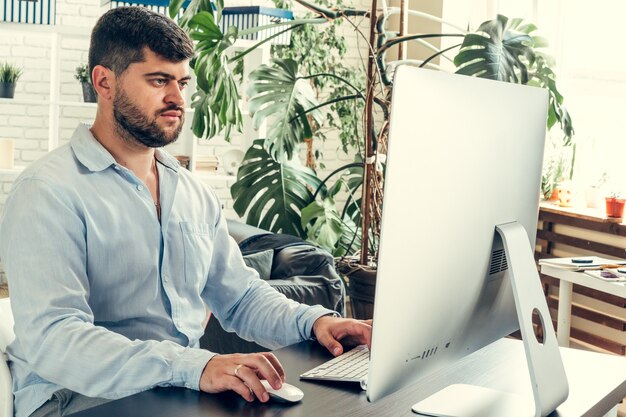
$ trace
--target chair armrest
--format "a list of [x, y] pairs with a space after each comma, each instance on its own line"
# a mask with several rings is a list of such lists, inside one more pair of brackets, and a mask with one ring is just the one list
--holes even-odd
[[229, 235], [233, 237], [237, 244], [239, 244], [246, 239], [256, 235], [271, 234], [271, 232], [261, 229], [257, 227], [246, 224], [236, 220], [227, 219], [227, 224]]

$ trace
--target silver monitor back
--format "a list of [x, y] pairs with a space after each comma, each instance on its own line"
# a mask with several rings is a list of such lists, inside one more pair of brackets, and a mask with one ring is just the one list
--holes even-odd
[[367, 389], [368, 400], [374, 401], [447, 365], [519, 328], [510, 282], [505, 278], [507, 266], [501, 240], [495, 232], [495, 225], [516, 221], [526, 229], [530, 243], [535, 241], [542, 160], [544, 147], [548, 98], [547, 91], [542, 89], [404, 66], [396, 71], [393, 91], [374, 317], [373, 335]]

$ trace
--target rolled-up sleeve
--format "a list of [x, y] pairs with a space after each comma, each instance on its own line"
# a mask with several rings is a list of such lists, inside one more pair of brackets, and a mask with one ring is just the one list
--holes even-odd
[[265, 281], [258, 278], [257, 272], [246, 266], [236, 243], [229, 235], [225, 219], [220, 214], [215, 224], [214, 241], [214, 250], [206, 287], [203, 292], [203, 297], [226, 331], [233, 331], [246, 340], [253, 341], [271, 349], [279, 348], [305, 340], [311, 339], [313, 324], [320, 317], [334, 312], [321, 306], [309, 306], [289, 299], [274, 289]]

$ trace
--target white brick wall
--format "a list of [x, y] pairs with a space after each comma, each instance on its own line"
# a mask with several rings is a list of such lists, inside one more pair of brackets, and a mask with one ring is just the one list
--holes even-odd
[[[0, 24], [0, 61], [7, 60], [24, 68], [24, 73], [16, 87], [16, 99], [32, 101], [27, 103], [0, 103], [0, 137], [15, 139], [15, 165], [26, 165], [44, 155], [49, 148], [49, 107], [52, 46], [52, 36], [48, 33], [16, 31], [10, 30]], [[79, 122], [91, 122], [95, 114], [95, 108], [66, 103], [82, 103], [82, 92], [80, 84], [73, 77], [75, 69], [79, 64], [87, 62], [87, 55], [90, 31], [97, 19], [109, 6], [100, 7], [100, 2], [91, 0], [57, 0], [57, 25], [84, 28], [84, 36], [64, 35], [60, 38], [59, 59], [60, 63], [59, 86], [61, 104], [59, 108], [59, 144], [67, 143]], [[249, 141], [240, 136], [235, 136], [230, 143], [218, 138], [208, 141], [198, 140], [197, 154], [211, 154], [220, 156], [231, 148], [244, 148]], [[323, 162], [329, 170], [352, 160], [354, 156], [343, 154], [337, 141], [332, 139], [319, 146], [324, 155]], [[357, 37], [350, 24], [342, 24], [344, 34], [355, 47], [349, 50], [347, 61], [358, 64], [359, 55], [367, 56], [367, 50], [363, 48], [361, 52], [356, 49]], [[190, 146], [181, 139], [179, 144], [172, 146], [172, 153], [186, 153]], [[258, 4], [257, 0], [238, 0], [228, 4], [234, 6]], [[221, 196], [227, 208], [233, 206], [226, 188]], [[3, 186], [0, 190], [0, 211], [8, 190]], [[10, 183], [12, 176], [0, 175], [0, 183]], [[370, 7], [368, 2], [355, 0], [356, 7]], [[367, 21], [359, 26], [364, 34], [368, 36]], [[358, 45], [364, 45], [364, 40], [359, 38]], [[189, 125], [193, 114], [188, 114]], [[265, 5], [273, 6], [270, 0]]]
[[37, 159], [46, 153], [48, 148], [48, 104], [8, 104], [2, 103], [0, 106], [0, 137], [15, 139], [15, 165], [25, 165]]
[[[23, 74], [16, 86], [16, 97], [27, 99], [40, 100], [48, 100], [49, 96], [49, 87], [48, 82], [49, 78], [50, 58], [49, 40], [43, 34], [35, 34], [31, 36], [23, 32], [16, 32], [0, 27], [1, 36], [0, 37], [0, 60], [4, 61], [7, 60], [12, 63], [21, 66], [24, 70]], [[0, 114], [6, 114], [3, 108]], [[2, 104], [1, 107], [9, 107]]]

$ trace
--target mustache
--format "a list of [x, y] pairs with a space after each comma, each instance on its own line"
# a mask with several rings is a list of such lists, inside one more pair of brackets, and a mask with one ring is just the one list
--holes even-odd
[[185, 110], [183, 107], [178, 106], [174, 104], [171, 104], [165, 108], [158, 111], [158, 113], [159, 115], [169, 111], [178, 111], [182, 113], [184, 116]]

